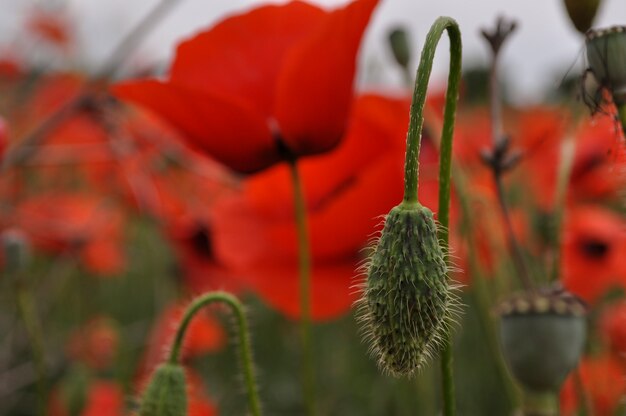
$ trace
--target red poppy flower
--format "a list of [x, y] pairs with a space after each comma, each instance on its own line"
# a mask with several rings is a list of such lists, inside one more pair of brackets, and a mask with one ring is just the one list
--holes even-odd
[[242, 284], [232, 276], [232, 272], [219, 263], [215, 255], [212, 231], [208, 223], [198, 222], [191, 226], [170, 231], [169, 237], [178, 261], [179, 270], [182, 280], [191, 293], [198, 294], [213, 290], [224, 290], [234, 293], [240, 292]]
[[564, 286], [587, 301], [592, 302], [600, 297], [613, 287], [619, 286], [626, 287], [626, 231], [624, 220], [622, 216], [602, 208], [589, 206], [577, 208], [566, 214], [566, 221], [564, 225], [564, 234], [562, 264]]
[[344, 7], [328, 12], [303, 2], [265, 6], [226, 19], [212, 28], [180, 44], [167, 81], [151, 80], [123, 83], [113, 89], [118, 96], [150, 108], [183, 131], [191, 144], [233, 169], [247, 173], [258, 171], [270, 166], [283, 158], [286, 150], [295, 156], [311, 155], [327, 151], [338, 144], [346, 127], [351, 100], [356, 57], [361, 37], [378, 0], [357, 0]]
[[[600, 357], [598, 358], [586, 358], [581, 361], [580, 372], [582, 384], [586, 393], [589, 398], [595, 415], [613, 415], [618, 408], [622, 399], [626, 393], [626, 376], [618, 361], [611, 357]], [[572, 416], [577, 414], [577, 410], [580, 405], [577, 395], [573, 375], [570, 375], [565, 384], [561, 392], [561, 414], [565, 416]]]
[[45, 193], [29, 197], [18, 205], [12, 217], [4, 220], [6, 225], [21, 229], [27, 234], [34, 245], [41, 250], [55, 253], [76, 249], [84, 266], [91, 272], [103, 276], [119, 274], [125, 266], [125, 259], [122, 247], [122, 233], [124, 218], [121, 211], [102, 199], [89, 194], [67, 194]]
[[612, 350], [616, 353], [617, 357], [626, 358], [626, 302], [621, 302], [616, 304], [609, 306], [603, 311], [600, 322], [600, 328], [603, 336]]
[[22, 66], [19, 61], [15, 56], [14, 52], [4, 50], [6, 51], [0, 51], [0, 82], [13, 82], [18, 80], [22, 75]]
[[[84, 405], [78, 414], [81, 416], [120, 416], [124, 415], [124, 394], [122, 389], [119, 385], [109, 381], [100, 380], [91, 383], [88, 387]], [[70, 416], [70, 404], [65, 402], [62, 390], [57, 390], [51, 396], [47, 411], [50, 416]]]
[[[349, 310], [354, 299], [354, 290], [350, 289], [356, 268], [365, 256], [363, 250], [381, 225], [381, 217], [402, 200], [403, 190], [403, 166], [409, 101], [370, 95], [358, 98], [354, 105], [353, 116], [344, 141], [333, 152], [303, 160], [300, 165], [307, 206], [313, 264], [312, 277], [312, 315], [314, 319], [331, 319]], [[217, 259], [245, 281], [247, 285], [272, 306], [291, 317], [299, 317], [297, 240], [293, 209], [293, 191], [288, 168], [282, 164], [246, 179], [242, 192], [218, 202], [214, 208], [213, 239]], [[437, 153], [428, 140], [424, 140], [421, 154], [420, 201], [436, 210], [437, 184]]]
[[[571, 134], [575, 135], [576, 147], [568, 190], [568, 201], [573, 202], [587, 202], [616, 199], [620, 190], [626, 185], [626, 177], [623, 160], [619, 159], [623, 147], [619, 131], [611, 117], [599, 115], [587, 120], [583, 120], [576, 130]], [[532, 185], [531, 189], [535, 195], [538, 203], [542, 208], [548, 209], [553, 206], [557, 172], [559, 164], [562, 143], [566, 133], [566, 124], [559, 112], [547, 110], [537, 110], [526, 113], [520, 120], [520, 137], [524, 152], [524, 158], [520, 166], [522, 174], [526, 176]]]
[[67, 346], [68, 355], [73, 359], [77, 360], [95, 369], [106, 369], [113, 363], [119, 342], [119, 334], [112, 320], [103, 316], [92, 319], [83, 327], [76, 330], [71, 334]]
[[66, 49], [70, 46], [72, 39], [72, 35], [69, 26], [69, 22], [65, 16], [57, 11], [46, 11], [42, 9], [34, 9], [26, 22], [27, 29], [38, 37], [62, 49]]
[[186, 380], [188, 403], [188, 416], [212, 416], [218, 414], [216, 406], [205, 393], [207, 389], [200, 376], [187, 367], [185, 372]]

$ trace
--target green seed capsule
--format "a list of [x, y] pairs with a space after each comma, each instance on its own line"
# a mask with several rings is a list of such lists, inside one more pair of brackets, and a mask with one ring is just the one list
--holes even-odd
[[366, 336], [382, 370], [394, 376], [411, 376], [439, 348], [442, 335], [447, 329], [455, 299], [448, 282], [445, 256], [439, 244], [436, 227], [432, 212], [427, 208], [420, 205], [401, 204], [391, 210], [386, 219], [384, 230], [370, 260], [362, 298], [359, 302], [360, 316], [365, 325]]
[[143, 396], [139, 412], [139, 416], [187, 416], [187, 406], [186, 389], [184, 369], [179, 365], [167, 363], [159, 366], [154, 373], [146, 390]]
[[626, 104], [626, 26], [616, 26], [598, 30], [589, 30], [586, 35], [586, 50], [589, 66], [597, 80], [610, 91], [616, 104], [621, 105]]

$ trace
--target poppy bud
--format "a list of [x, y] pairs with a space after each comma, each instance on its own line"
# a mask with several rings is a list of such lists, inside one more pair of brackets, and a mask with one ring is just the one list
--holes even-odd
[[143, 396], [139, 412], [139, 416], [187, 416], [187, 403], [185, 377], [184, 369], [179, 365], [170, 363], [166, 363], [159, 366], [154, 373]]
[[22, 231], [15, 229], [7, 229], [0, 236], [2, 243], [3, 252], [5, 263], [5, 269], [10, 274], [18, 273], [24, 269], [28, 263], [30, 258], [30, 247], [26, 236]]
[[554, 393], [558, 392], [568, 373], [575, 368], [583, 351], [586, 335], [586, 310], [583, 302], [575, 296], [565, 291], [552, 292], [526, 293], [516, 295], [501, 304], [499, 308], [501, 345], [504, 356], [512, 373], [525, 390], [535, 393]]
[[593, 21], [595, 17], [601, 1], [599, 0], [564, 0], [564, 4], [569, 17], [575, 27], [580, 33], [584, 34], [587, 30], [591, 28]]
[[399, 27], [394, 29], [390, 32], [388, 37], [392, 52], [394, 57], [396, 61], [401, 67], [406, 68], [410, 62], [411, 56], [409, 41], [407, 31], [404, 29]]
[[611, 92], [614, 101], [618, 106], [626, 103], [626, 26], [615, 26], [606, 29], [596, 30], [589, 30], [586, 34], [586, 50], [589, 67], [600, 84], [605, 87]]
[[371, 343], [372, 353], [377, 356], [380, 369], [394, 376], [410, 376], [438, 349], [441, 338], [449, 323], [451, 306], [455, 300], [447, 279], [447, 269], [444, 253], [438, 241], [436, 226], [432, 212], [419, 204], [402, 204], [392, 209], [386, 219], [384, 229], [369, 262], [363, 296], [359, 302], [360, 316], [365, 325], [366, 337]]

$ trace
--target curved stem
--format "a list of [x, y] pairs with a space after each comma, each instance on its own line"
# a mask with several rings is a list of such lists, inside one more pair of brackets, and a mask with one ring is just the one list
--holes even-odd
[[313, 352], [311, 340], [311, 268], [310, 247], [308, 229], [306, 215], [306, 208], [302, 183], [298, 170], [297, 161], [294, 159], [289, 161], [289, 165], [293, 187], [294, 195], [294, 206], [296, 222], [299, 253], [299, 286], [300, 308], [300, 320], [301, 340], [303, 352], [303, 383], [305, 403], [308, 415], [315, 415], [315, 377], [313, 361]]
[[[410, 112], [410, 121], [407, 136], [407, 147], [405, 163], [405, 180], [404, 201], [410, 203], [417, 202], [419, 155], [422, 130], [424, 119], [423, 115], [427, 89], [432, 67], [436, 46], [444, 31], [447, 30], [450, 40], [450, 52], [451, 56], [441, 141], [440, 164], [440, 178], [445, 175], [448, 179], [440, 183], [440, 195], [447, 194], [443, 199], [449, 201], [450, 179], [450, 169], [452, 138], [461, 73], [461, 38], [458, 26], [453, 19], [446, 17], [440, 17], [433, 25], [427, 36], [422, 52], [417, 74]], [[444, 212], [445, 220], [447, 220], [447, 212]], [[443, 222], [440, 216], [438, 221]]]
[[[441, 138], [439, 169], [439, 201], [438, 220], [440, 224], [438, 235], [443, 250], [447, 253], [449, 236], [448, 232], [449, 220], [451, 161], [452, 145], [455, 117], [461, 74], [462, 45], [460, 31], [456, 22], [448, 17], [440, 17], [433, 24], [426, 38], [419, 64], [410, 112], [410, 121], [407, 136], [407, 145], [405, 164], [405, 186], [403, 203], [412, 204], [417, 204], [418, 184], [419, 155], [422, 130], [424, 119], [423, 115], [429, 78], [431, 73], [435, 49], [445, 29], [450, 39], [450, 63]], [[454, 392], [451, 340], [448, 333], [444, 339], [441, 364], [443, 388], [443, 415], [452, 416], [456, 414]], [[446, 262], [450, 261], [446, 254]]]
[[187, 309], [179, 326], [169, 355], [168, 362], [172, 364], [178, 364], [180, 353], [186, 331], [192, 319], [200, 309], [212, 303], [223, 303], [229, 306], [236, 318], [238, 331], [240, 360], [242, 366], [248, 397], [250, 411], [253, 416], [261, 416], [261, 410], [257, 387], [254, 374], [254, 367], [248, 326], [243, 307], [240, 301], [232, 295], [226, 292], [215, 291], [205, 294], [196, 299], [192, 303]]

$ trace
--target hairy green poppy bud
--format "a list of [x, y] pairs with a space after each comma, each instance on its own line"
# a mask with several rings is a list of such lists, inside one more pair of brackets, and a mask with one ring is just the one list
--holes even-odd
[[359, 302], [360, 318], [365, 324], [366, 337], [371, 343], [372, 352], [377, 356], [379, 365], [382, 370], [394, 376], [410, 376], [439, 348], [440, 340], [450, 321], [451, 307], [455, 300], [448, 282], [445, 257], [438, 240], [436, 226], [432, 213], [429, 209], [418, 204], [407, 204], [403, 203], [391, 210], [386, 219], [384, 229], [367, 266], [367, 275], [362, 298]]
[[504, 356], [514, 376], [526, 390], [537, 393], [553, 393], [558, 392], [568, 373], [576, 367], [583, 350], [586, 334], [586, 308], [581, 300], [568, 292], [560, 290], [519, 294], [502, 303], [499, 308], [501, 344]]
[[410, 47], [409, 42], [408, 35], [405, 29], [399, 27], [392, 30], [389, 34], [389, 43], [394, 57], [397, 63], [402, 67], [407, 67], [410, 61], [411, 57]]
[[626, 26], [616, 26], [605, 29], [597, 30], [589, 30], [586, 35], [586, 50], [589, 66], [595, 77], [603, 87], [607, 88], [611, 92], [614, 101], [618, 106], [626, 103]]
[[179, 365], [170, 363], [166, 363], [159, 366], [154, 373], [146, 390], [143, 396], [139, 412], [139, 416], [187, 416], [187, 406], [186, 389], [184, 369]]
[[583, 34], [591, 27], [601, 2], [600, 0], [564, 0], [564, 4], [567, 12], [573, 24], [578, 31]]

